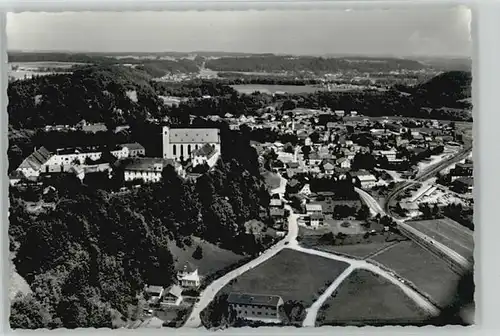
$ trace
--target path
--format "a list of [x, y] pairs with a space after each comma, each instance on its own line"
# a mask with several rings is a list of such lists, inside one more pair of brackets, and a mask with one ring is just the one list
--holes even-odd
[[[465, 258], [450, 248], [430, 237], [421, 232], [410, 225], [401, 220], [391, 217], [403, 230], [405, 230], [411, 234], [409, 238], [416, 236], [421, 244], [422, 240], [423, 242], [428, 243], [450, 258], [464, 269], [471, 269], [471, 263]], [[382, 217], [387, 215], [378, 202], [369, 194], [363, 190], [355, 187], [355, 190], [370, 209], [371, 211], [381, 215]]]
[[288, 219], [288, 232], [285, 238], [264, 252], [258, 257], [217, 279], [207, 286], [206, 289], [201, 292], [199, 300], [194, 306], [192, 312], [183, 327], [197, 328], [202, 325], [200, 317], [200, 313], [204, 310], [215, 297], [218, 292], [231, 281], [244, 273], [266, 261], [274, 256], [286, 246], [294, 247], [298, 245], [297, 239], [298, 231], [297, 219], [298, 215], [293, 213], [293, 211], [289, 205], [284, 206], [290, 211], [290, 215]]
[[430, 315], [435, 316], [439, 313], [439, 309], [430, 302], [422, 295], [412, 288], [408, 286], [392, 274], [375, 265], [363, 260], [352, 259], [322, 251], [305, 248], [304, 248], [297, 245], [289, 247], [293, 249], [304, 253], [311, 254], [335, 260], [349, 263], [350, 265], [327, 289], [307, 310], [307, 314], [303, 324], [304, 327], [314, 327], [319, 309], [338, 287], [342, 282], [353, 270], [358, 269], [366, 270], [383, 277], [384, 278], [401, 289], [405, 294]]

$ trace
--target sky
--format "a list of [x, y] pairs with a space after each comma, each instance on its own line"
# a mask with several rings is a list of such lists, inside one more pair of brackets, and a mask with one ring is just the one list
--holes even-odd
[[409, 9], [329, 10], [318, 11], [312, 10], [236, 11], [118, 12], [9, 13], [7, 17], [8, 50], [45, 51], [101, 52], [223, 51], [229, 52], [274, 53], [305, 55], [348, 54], [371, 56], [438, 56], [471, 57], [470, 18], [470, 10], [462, 6], [445, 8], [420, 6]]

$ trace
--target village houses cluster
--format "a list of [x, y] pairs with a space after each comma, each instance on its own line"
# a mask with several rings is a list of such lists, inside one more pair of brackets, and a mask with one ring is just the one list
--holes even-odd
[[[206, 165], [209, 169], [215, 165], [220, 155], [221, 150], [220, 131], [217, 129], [171, 128], [165, 125], [162, 132], [163, 148], [163, 157], [147, 157], [145, 148], [140, 143], [128, 143], [118, 145], [114, 148], [107, 148], [103, 146], [60, 148], [51, 151], [44, 147], [36, 148], [9, 176], [11, 185], [35, 183], [40, 181], [43, 177], [59, 173], [72, 173], [83, 181], [86, 175], [98, 172], [108, 172], [110, 179], [113, 170], [122, 167], [124, 181], [159, 182], [164, 168], [168, 165], [172, 165], [179, 176], [186, 177], [187, 172], [198, 166]], [[87, 126], [86, 132], [106, 131], [97, 125], [93, 128], [85, 123], [81, 126]], [[47, 131], [54, 131], [50, 127]], [[57, 131], [66, 131], [64, 128]]]

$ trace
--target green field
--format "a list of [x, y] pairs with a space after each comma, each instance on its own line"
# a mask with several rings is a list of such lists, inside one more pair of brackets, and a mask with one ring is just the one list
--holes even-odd
[[[182, 267], [187, 261], [198, 268], [198, 271], [201, 276], [206, 276], [237, 262], [244, 257], [227, 250], [222, 249], [212, 244], [202, 240], [196, 237], [192, 237], [193, 242], [192, 246], [184, 246], [183, 248], [179, 248], [174, 242], [169, 242], [169, 248], [174, 258], [176, 268]], [[202, 259], [198, 260], [194, 259], [192, 255], [198, 245], [202, 248]]]
[[380, 323], [396, 324], [414, 322], [418, 323], [423, 321], [429, 316], [421, 309], [396, 286], [382, 277], [365, 270], [355, 270], [349, 276], [337, 289], [320, 310], [317, 322], [318, 325], [352, 324], [363, 323], [369, 324], [373, 322]]
[[438, 219], [418, 221], [408, 221], [407, 223], [421, 232], [450, 248], [465, 258], [472, 259], [474, 248], [474, 242], [473, 231], [448, 218], [444, 218], [442, 219]]
[[246, 293], [259, 294], [278, 295], [282, 297], [284, 301], [291, 300], [302, 301], [306, 307], [310, 306], [314, 301], [326, 288], [333, 281], [348, 267], [348, 264], [325, 258], [300, 252], [290, 249], [284, 249], [275, 256], [255, 268], [248, 271], [240, 276], [233, 282], [224, 287], [220, 293], [239, 292]]
[[391, 269], [399, 275], [412, 283], [421, 291], [428, 294], [438, 305], [443, 306], [447, 304], [454, 292], [456, 286], [461, 277], [449, 268], [446, 263], [431, 253], [410, 241], [406, 241], [398, 244], [373, 258], [374, 261], [378, 262]]
[[250, 94], [256, 91], [263, 93], [272, 94], [279, 91], [288, 93], [292, 94], [301, 93], [313, 93], [317, 91], [324, 91], [325, 89], [321, 87], [317, 87], [309, 85], [276, 85], [268, 84], [270, 85], [262, 84], [242, 84], [238, 85], [232, 85], [231, 87], [236, 90], [240, 93]]

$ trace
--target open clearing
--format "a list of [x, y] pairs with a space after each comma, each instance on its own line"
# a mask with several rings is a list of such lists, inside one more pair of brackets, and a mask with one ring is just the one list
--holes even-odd
[[267, 261], [243, 274], [223, 288], [220, 293], [236, 292], [258, 294], [269, 294], [281, 296], [285, 302], [288, 300], [293, 300], [302, 301], [306, 307], [311, 305], [314, 301], [326, 288], [333, 281], [348, 267], [347, 263], [337, 261], [288, 249], [284, 249]]
[[428, 317], [425, 312], [421, 309], [397, 287], [382, 277], [365, 270], [355, 270], [350, 274], [333, 294], [325, 303], [321, 309], [318, 318], [317, 324], [322, 325], [349, 324], [365, 323], [370, 324], [371, 322], [382, 323], [390, 323], [394, 324], [411, 322], [418, 323], [423, 321]]
[[280, 183], [281, 181], [280, 177], [276, 174], [267, 171], [261, 174], [263, 177], [267, 186], [268, 186], [268, 189], [272, 190], [280, 187]]
[[358, 258], [364, 258], [391, 245], [407, 240], [408, 239], [396, 233], [388, 232], [378, 232], [374, 235], [370, 235], [366, 238], [364, 234], [351, 234], [342, 239], [336, 238], [333, 240], [326, 240], [323, 235], [328, 232], [338, 233], [332, 230], [316, 230], [300, 227], [299, 230], [300, 244], [305, 247], [327, 252], [332, 253], [338, 253]]
[[[193, 242], [192, 246], [180, 248], [173, 242], [169, 242], [169, 248], [174, 258], [176, 268], [182, 267], [186, 262], [188, 262], [197, 267], [201, 276], [206, 276], [237, 262], [243, 258], [242, 256], [221, 248], [208, 242], [204, 241], [197, 237], [192, 237]], [[194, 259], [192, 255], [198, 245], [202, 248], [202, 259], [198, 260]]]
[[398, 244], [379, 254], [373, 258], [373, 260], [391, 269], [400, 276], [411, 282], [421, 291], [429, 295], [438, 305], [442, 306], [446, 305], [451, 298], [460, 279], [460, 275], [451, 270], [446, 263], [430, 252], [422, 248], [414, 242], [406, 241]]
[[321, 87], [317, 87], [309, 85], [276, 85], [268, 84], [270, 85], [260, 84], [242, 84], [238, 85], [232, 85], [231, 87], [240, 93], [249, 94], [258, 91], [262, 93], [273, 94], [280, 91], [292, 94], [299, 93], [312, 93], [318, 91], [325, 91], [325, 89]]
[[474, 245], [473, 232], [469, 229], [450, 219], [446, 218], [442, 219], [438, 219], [421, 221], [409, 221], [408, 224], [441, 243], [452, 249], [467, 259], [472, 259], [473, 255]]

